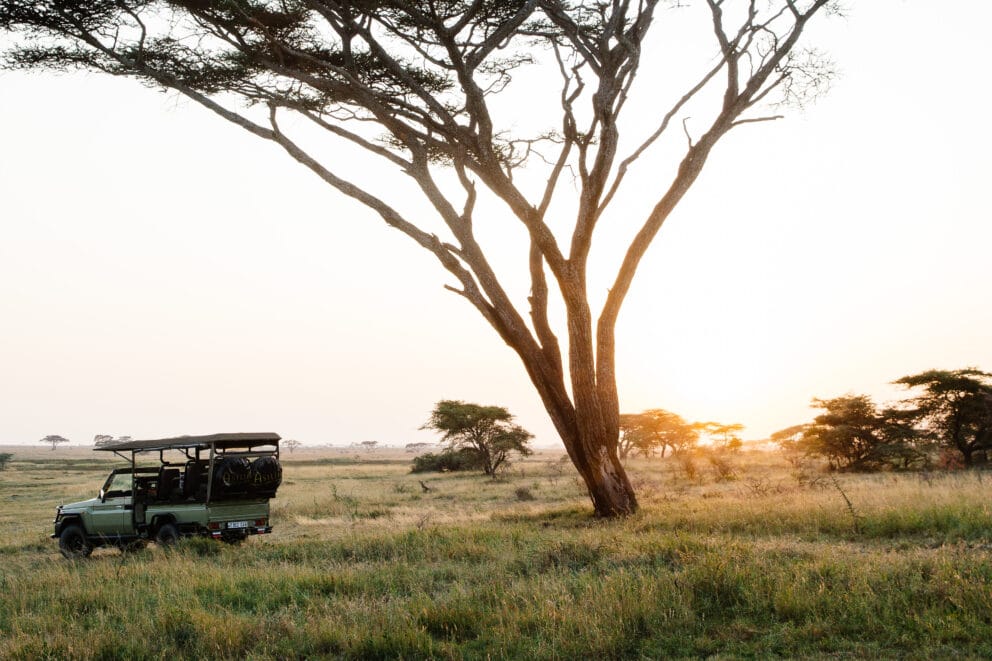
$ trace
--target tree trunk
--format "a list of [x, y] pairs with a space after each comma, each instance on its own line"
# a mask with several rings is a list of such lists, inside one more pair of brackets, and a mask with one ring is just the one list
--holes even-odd
[[557, 378], [546, 378], [547, 374], [532, 368], [533, 364], [525, 360], [529, 374], [539, 393], [571, 460], [584, 482], [593, 505], [596, 517], [613, 518], [634, 514], [638, 507], [635, 492], [618, 457], [619, 431], [616, 427], [609, 432], [599, 425], [591, 425], [587, 422], [594, 417], [588, 414], [581, 415], [569, 399], [561, 383], [562, 372], [558, 371]]
[[615, 452], [611, 454], [606, 447], [602, 447], [599, 457], [591, 464], [588, 476], [584, 475], [591, 500], [597, 517], [610, 518], [625, 516], [635, 513], [638, 507], [634, 490]]
[[[571, 393], [566, 389], [564, 367], [556, 346], [537, 344], [527, 330], [514, 323], [500, 324], [502, 317], [490, 319], [508, 345], [515, 350], [522, 361], [567, 451], [569, 457], [583, 479], [597, 517], [614, 518], [634, 514], [638, 507], [634, 490], [619, 459], [619, 407], [615, 396], [616, 386], [614, 372], [597, 374], [595, 353], [592, 348], [592, 326], [583, 284], [572, 282], [559, 283], [568, 306], [567, 321], [569, 337], [568, 373], [571, 384]], [[515, 321], [509, 314], [505, 316], [511, 322]]]

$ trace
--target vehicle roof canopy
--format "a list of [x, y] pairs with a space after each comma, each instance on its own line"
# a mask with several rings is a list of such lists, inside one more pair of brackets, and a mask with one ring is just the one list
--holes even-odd
[[277, 433], [265, 432], [261, 433], [226, 433], [198, 436], [184, 436], [162, 439], [125, 441], [125, 442], [101, 446], [93, 449], [100, 451], [114, 452], [127, 451], [142, 452], [175, 449], [202, 448], [206, 449], [212, 445], [216, 448], [228, 449], [233, 448], [251, 448], [264, 445], [272, 445], [278, 447], [278, 443], [281, 437]]

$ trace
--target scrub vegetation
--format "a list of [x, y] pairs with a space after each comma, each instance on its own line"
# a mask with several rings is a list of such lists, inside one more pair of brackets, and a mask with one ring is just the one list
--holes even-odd
[[636, 515], [608, 522], [591, 517], [581, 478], [561, 455], [542, 451], [517, 462], [495, 480], [471, 473], [411, 474], [409, 454], [377, 450], [372, 461], [335, 451], [300, 448], [284, 457], [284, 483], [272, 505], [274, 534], [233, 547], [206, 539], [189, 540], [168, 551], [154, 546], [131, 554], [99, 549], [88, 560], [66, 561], [48, 537], [55, 505], [92, 496], [114, 462], [87, 450], [15, 449], [8, 470], [0, 474], [0, 521], [0, 658], [102, 658], [529, 658], [815, 657], [986, 658], [992, 656], [992, 544], [990, 474], [974, 470], [927, 473], [824, 474], [816, 465], [789, 463], [781, 453], [753, 451], [627, 460], [642, 506]]

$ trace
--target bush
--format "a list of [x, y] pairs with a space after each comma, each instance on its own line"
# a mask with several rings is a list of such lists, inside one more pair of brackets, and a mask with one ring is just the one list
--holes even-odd
[[528, 487], [519, 487], [514, 491], [516, 500], [521, 501], [532, 501], [536, 499], [536, 498]]
[[698, 476], [698, 468], [691, 454], [687, 453], [680, 456], [679, 462], [686, 479], [690, 481], [695, 481]]
[[483, 470], [484, 461], [476, 450], [469, 448], [464, 448], [456, 451], [447, 450], [437, 454], [429, 453], [415, 457], [413, 461], [412, 473]]
[[6, 469], [8, 464], [13, 457], [13, 453], [0, 453], [0, 472]]
[[727, 459], [717, 455], [711, 455], [708, 459], [713, 468], [714, 474], [716, 481], [730, 481], [736, 479], [737, 475], [737, 468]]

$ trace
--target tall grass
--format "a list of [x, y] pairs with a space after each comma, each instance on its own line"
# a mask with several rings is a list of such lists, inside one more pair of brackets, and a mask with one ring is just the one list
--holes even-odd
[[[739, 479], [731, 482], [707, 475], [688, 480], [674, 462], [632, 462], [630, 467], [642, 487], [643, 512], [622, 522], [596, 522], [573, 479], [558, 474], [546, 456], [523, 464], [501, 482], [462, 474], [431, 477], [432, 492], [424, 493], [402, 464], [287, 464], [286, 483], [273, 503], [275, 534], [234, 547], [196, 539], [168, 552], [154, 546], [133, 555], [99, 550], [88, 561], [63, 561], [45, 535], [60, 488], [70, 492], [101, 482], [101, 470], [69, 472], [65, 482], [31, 490], [26, 487], [51, 470], [16, 465], [0, 477], [0, 499], [13, 504], [2, 516], [24, 523], [0, 545], [0, 658], [356, 658], [525, 658], [530, 659], [720, 657], [992, 657], [992, 535], [987, 484], [973, 474], [939, 476], [927, 481], [910, 475], [844, 476], [839, 482], [860, 517], [857, 531], [837, 489], [803, 487], [769, 457], [737, 458]], [[747, 489], [747, 477], [768, 480], [773, 489]], [[520, 502], [514, 492], [524, 486], [536, 497]], [[32, 495], [10, 501], [12, 492]]]

